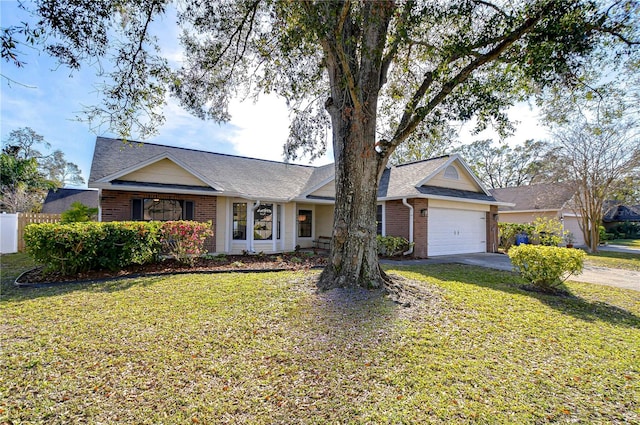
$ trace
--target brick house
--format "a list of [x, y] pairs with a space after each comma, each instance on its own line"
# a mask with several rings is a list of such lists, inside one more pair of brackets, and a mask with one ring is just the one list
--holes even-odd
[[[98, 137], [96, 143], [88, 187], [99, 189], [100, 221], [149, 220], [185, 220], [211, 221], [215, 236], [208, 247], [211, 252], [222, 253], [261, 252], [272, 253], [310, 247], [319, 236], [332, 236], [334, 195], [334, 164], [317, 167], [284, 163], [146, 143], [124, 143], [120, 140]], [[489, 193], [457, 154], [388, 167], [381, 178], [378, 199], [378, 234], [404, 237], [415, 243], [412, 255], [416, 257], [475, 252], [495, 252], [497, 248], [497, 215], [499, 202]]]

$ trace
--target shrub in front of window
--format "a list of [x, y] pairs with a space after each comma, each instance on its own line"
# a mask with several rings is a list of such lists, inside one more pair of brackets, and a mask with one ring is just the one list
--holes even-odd
[[190, 221], [168, 221], [162, 223], [160, 233], [162, 246], [166, 253], [177, 260], [182, 263], [193, 265], [197, 257], [206, 253], [204, 246], [206, 239], [214, 234], [209, 221], [205, 223]]
[[507, 252], [515, 269], [518, 272], [535, 287], [544, 292], [554, 292], [569, 276], [581, 273], [583, 269], [584, 259], [586, 255], [584, 251], [576, 249], [567, 249], [558, 247], [535, 245], [522, 245], [513, 247]]
[[406, 238], [393, 236], [385, 236], [377, 235], [376, 240], [377, 238], [378, 253], [379, 255], [388, 256], [399, 256], [410, 249], [413, 245], [413, 243], [410, 243]]
[[69, 224], [51, 223], [32, 224], [26, 227], [24, 235], [27, 253], [38, 263], [43, 265], [46, 272], [56, 272], [64, 274], [72, 274], [100, 269], [119, 270], [131, 264], [145, 264], [156, 260], [160, 251], [159, 232], [160, 222], [112, 222], [106, 223], [82, 222]]

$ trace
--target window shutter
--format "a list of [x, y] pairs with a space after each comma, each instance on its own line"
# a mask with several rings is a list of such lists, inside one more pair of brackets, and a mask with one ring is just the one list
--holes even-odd
[[137, 221], [142, 220], [143, 218], [143, 204], [142, 199], [133, 199], [132, 202], [132, 220]]
[[192, 201], [185, 201], [184, 204], [184, 219], [187, 220], [193, 220], [194, 218], [194, 202]]

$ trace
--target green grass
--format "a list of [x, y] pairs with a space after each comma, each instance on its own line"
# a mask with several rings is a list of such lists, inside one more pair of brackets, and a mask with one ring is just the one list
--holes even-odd
[[640, 239], [617, 239], [615, 240], [607, 241], [608, 244], [613, 245], [621, 245], [640, 249]]
[[389, 272], [419, 281], [432, 297], [421, 306], [401, 307], [377, 293], [362, 291], [315, 292], [308, 273], [285, 272], [260, 274], [186, 275], [121, 280], [104, 283], [60, 285], [46, 288], [21, 289], [8, 286], [4, 271], [8, 258], [3, 255], [2, 318], [2, 364], [0, 368], [0, 423], [389, 423], [636, 423], [640, 421], [640, 292], [576, 283], [566, 285], [572, 296], [558, 297], [523, 291], [517, 286], [522, 283], [515, 274], [459, 265], [439, 265], [410, 268], [398, 267]]
[[631, 270], [640, 271], [640, 254], [628, 253], [609, 251], [599, 251], [598, 253], [592, 254], [587, 253], [586, 264], [602, 267], [614, 268]]

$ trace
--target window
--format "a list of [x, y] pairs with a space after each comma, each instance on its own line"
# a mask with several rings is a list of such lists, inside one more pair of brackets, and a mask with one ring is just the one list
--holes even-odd
[[233, 240], [246, 240], [247, 211], [247, 203], [233, 203]]
[[134, 199], [132, 202], [132, 220], [157, 221], [184, 220], [193, 220], [194, 216], [194, 202], [190, 201], [150, 198], [144, 199]]
[[377, 230], [377, 235], [382, 235], [383, 217], [383, 205], [379, 204], [377, 206], [376, 218]]
[[446, 178], [458, 180], [459, 178], [458, 171], [452, 164], [445, 169], [444, 176]]
[[254, 213], [254, 240], [271, 240], [273, 236], [273, 204], [265, 204], [259, 206]]
[[298, 237], [312, 237], [312, 210], [298, 210]]

